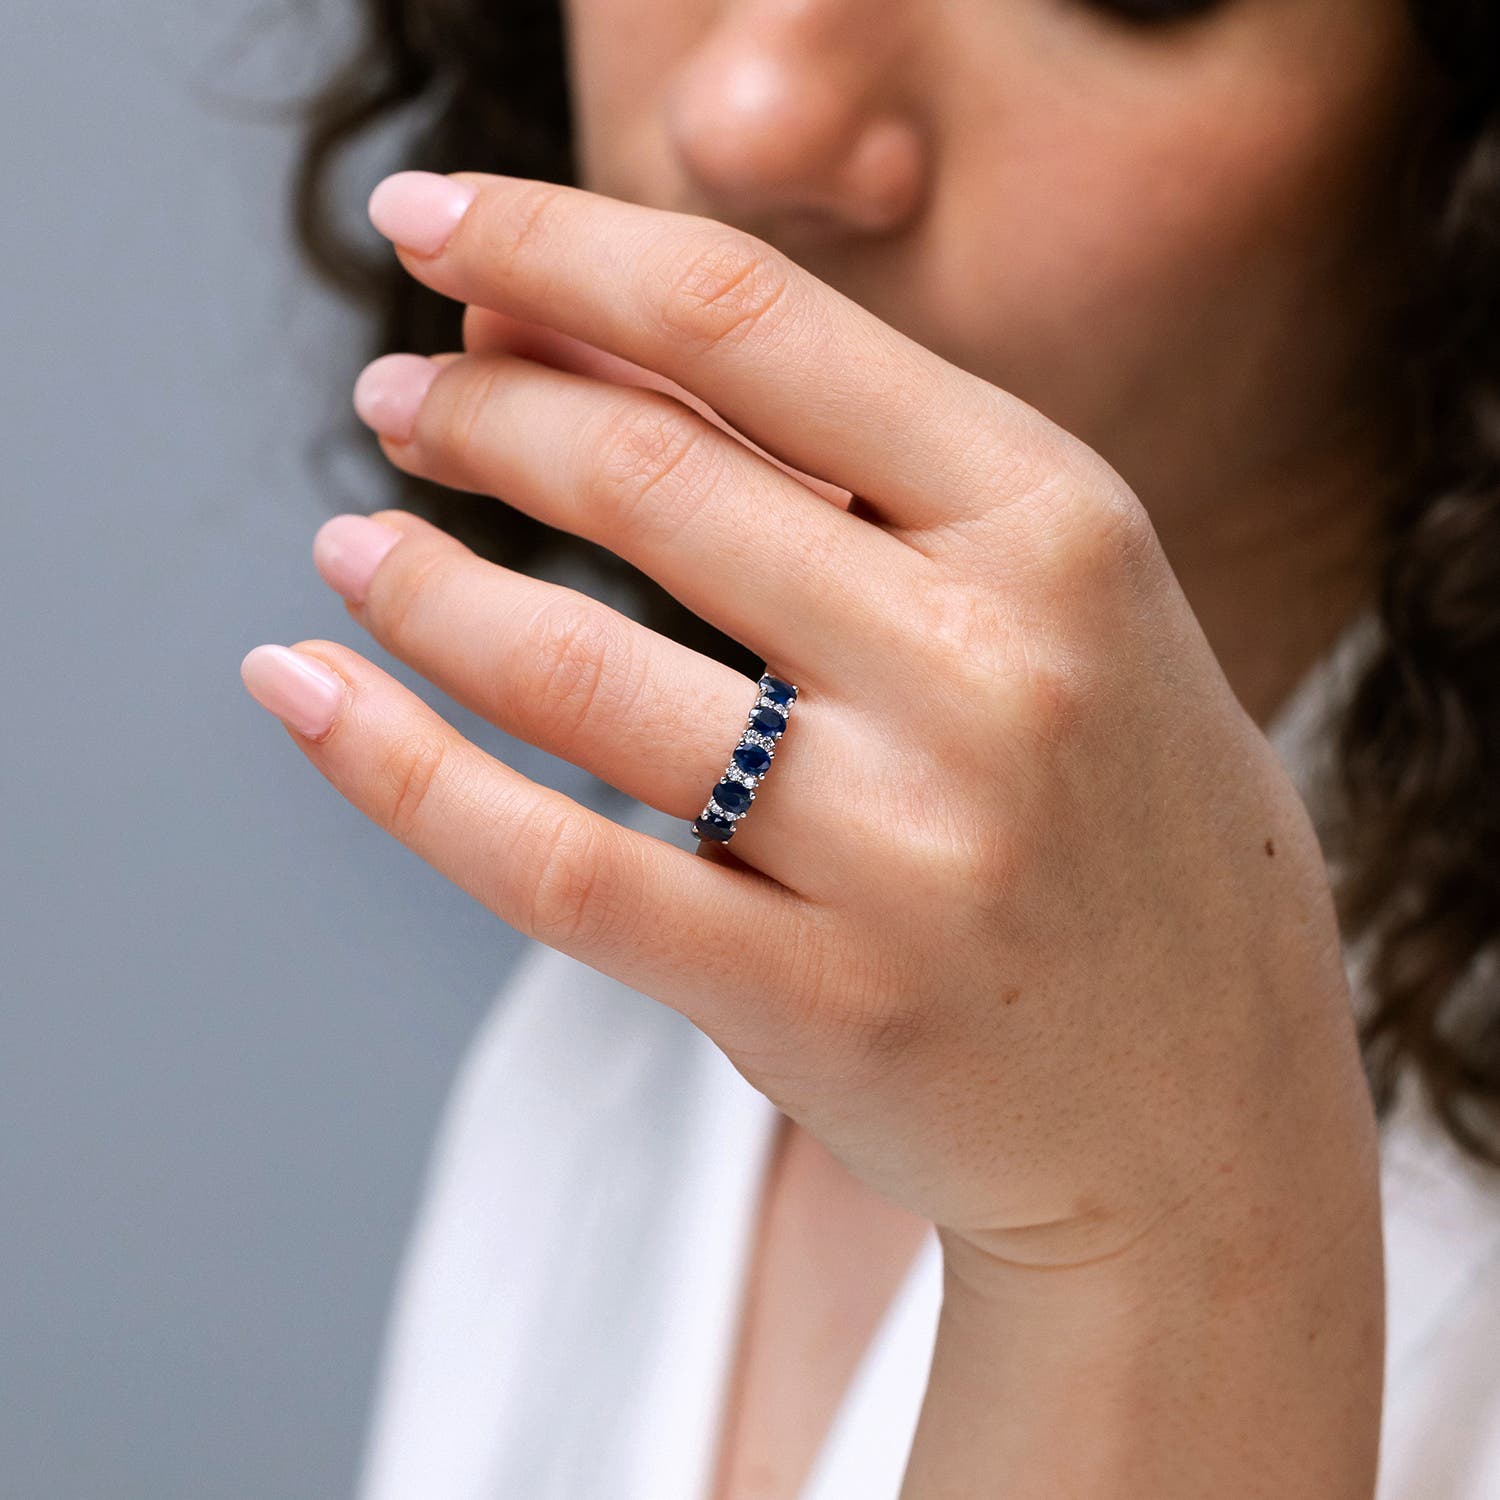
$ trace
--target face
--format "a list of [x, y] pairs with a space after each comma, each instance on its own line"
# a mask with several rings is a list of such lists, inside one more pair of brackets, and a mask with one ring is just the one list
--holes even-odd
[[1157, 521], [1257, 478], [1263, 484], [1347, 440], [1340, 403], [1368, 404], [1360, 388], [1377, 307], [1390, 279], [1394, 168], [1428, 78], [1399, 0], [726, 0], [566, 0], [582, 185], [637, 202], [710, 215], [752, 231], [926, 346], [1028, 401], [1101, 452], [1135, 488]]

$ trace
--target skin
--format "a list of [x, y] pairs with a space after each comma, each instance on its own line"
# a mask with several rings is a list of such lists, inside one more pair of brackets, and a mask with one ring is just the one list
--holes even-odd
[[[1383, 1332], [1377, 1144], [1325, 868], [1307, 813], [1258, 725], [1359, 596], [1377, 449], [1350, 418], [1380, 288], [1371, 223], [1419, 72], [1397, 6], [1377, 0], [1245, 0], [1174, 31], [1138, 32], [1069, 2], [811, 0], [764, 5], [576, 0], [571, 9], [587, 191], [472, 173], [462, 218], [405, 216], [396, 251], [410, 274], [469, 305], [465, 353], [365, 373], [363, 408], [395, 465], [506, 501], [619, 552], [802, 689], [773, 772], [730, 848], [706, 856], [625, 830], [497, 763], [362, 656], [332, 641], [299, 641], [293, 654], [334, 673], [329, 724], [287, 723], [300, 750], [343, 795], [510, 924], [685, 1012], [785, 1113], [882, 1198], [938, 1226], [946, 1293], [932, 1372], [902, 1496], [1029, 1495], [1368, 1497], [1374, 1484]], [[753, 694], [747, 680], [580, 595], [485, 562], [414, 515], [382, 511], [399, 540], [357, 580], [322, 532], [318, 564], [377, 642], [493, 722], [688, 820], [698, 812]]]
[[1082, 0], [570, 0], [568, 7], [581, 180], [609, 195], [721, 219], [762, 237], [926, 347], [1032, 404], [1104, 456], [1137, 492], [1241, 702], [1263, 724], [1369, 586], [1368, 540], [1381, 465], [1379, 403], [1360, 375], [1379, 376], [1367, 355], [1375, 311], [1389, 294], [1392, 164], [1435, 83], [1413, 40], [1403, 0], [1236, 0], [1176, 26], [1134, 26]]

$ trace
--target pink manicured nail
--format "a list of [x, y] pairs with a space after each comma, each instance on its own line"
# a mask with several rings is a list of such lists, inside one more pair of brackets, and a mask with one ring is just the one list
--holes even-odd
[[323, 523], [314, 536], [312, 550], [314, 563], [325, 582], [348, 601], [358, 604], [365, 601], [369, 583], [382, 559], [401, 538], [401, 532], [363, 515], [351, 513], [336, 516]]
[[421, 255], [434, 255], [442, 250], [477, 193], [474, 187], [439, 174], [407, 170], [385, 177], [374, 189], [368, 201], [368, 215], [376, 230], [400, 246]]
[[353, 403], [360, 419], [382, 436], [398, 442], [410, 440], [418, 410], [440, 368], [436, 363], [420, 355], [397, 353], [379, 357], [364, 368], [356, 379], [353, 391]]
[[337, 718], [345, 697], [345, 685], [341, 677], [307, 655], [276, 644], [263, 644], [252, 649], [242, 660], [240, 671], [244, 684], [255, 700], [293, 729], [311, 739], [326, 734]]

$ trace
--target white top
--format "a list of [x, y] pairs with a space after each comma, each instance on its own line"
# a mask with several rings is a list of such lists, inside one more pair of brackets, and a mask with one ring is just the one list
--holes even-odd
[[[450, 1100], [395, 1298], [359, 1500], [706, 1500], [756, 1216], [778, 1112], [685, 1017], [558, 952], [536, 943], [524, 953], [476, 1037]], [[1404, 1099], [1382, 1142], [1387, 1288], [1387, 1384], [1378, 1500], [1496, 1500], [1500, 1495], [1500, 1176], [1462, 1158], [1427, 1112]], [[941, 1298], [941, 1253], [931, 1231], [867, 1349], [799, 1500], [896, 1500], [924, 1392]], [[1305, 787], [1321, 744], [1316, 719], [1374, 627], [1363, 615], [1301, 681], [1269, 732], [1297, 784]], [[626, 820], [668, 839], [691, 840], [685, 823], [621, 799]]]

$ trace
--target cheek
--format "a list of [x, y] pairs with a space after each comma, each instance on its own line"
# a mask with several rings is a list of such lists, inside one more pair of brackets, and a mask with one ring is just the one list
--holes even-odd
[[950, 188], [924, 247], [929, 262], [932, 324], [955, 331], [991, 376], [1092, 442], [1102, 438], [1110, 422], [1183, 401], [1186, 381], [1196, 402], [1247, 400], [1246, 372], [1276, 364], [1285, 341], [1295, 336], [1313, 351], [1305, 362], [1311, 379], [1326, 374], [1354, 264], [1377, 262], [1368, 239], [1369, 208], [1388, 201], [1404, 101], [1401, 39], [1369, 36], [1337, 58], [1304, 49], [1298, 57], [1234, 58], [1196, 73], [1180, 64], [1143, 77], [1120, 65], [1095, 77], [1014, 90], [952, 138]]
[[1038, 299], [1037, 311], [1087, 327], [1123, 304], [1135, 304], [1148, 318], [1190, 300], [1221, 294], [1290, 262], [1300, 242], [1324, 233], [1334, 208], [1330, 188], [1300, 142], [1196, 123], [1160, 133], [1128, 127], [1096, 132], [1089, 122], [1074, 121], [1070, 130], [1054, 132], [994, 171], [985, 184], [991, 195], [986, 218], [997, 230], [999, 256], [985, 256], [970, 239], [968, 265], [978, 274], [986, 264], [1002, 271], [1004, 281]]
[[[1347, 140], [1323, 114], [1285, 108], [1286, 100], [1221, 101], [1171, 120], [1127, 123], [1086, 122], [1042, 177], [1027, 171], [1041, 205], [1039, 219], [1053, 226], [1071, 269], [1087, 308], [1089, 282], [1103, 280], [1116, 292], [1182, 292], [1194, 286], [1213, 293], [1303, 263], [1309, 246], [1338, 242], [1355, 226], [1359, 204], [1373, 187], [1372, 162], [1363, 142]], [[1057, 183], [1061, 190], [1052, 198], [1045, 184]]]
[[598, 191], [652, 201], [653, 172], [659, 170], [665, 149], [658, 110], [664, 79], [669, 78], [712, 22], [710, 0], [565, 0], [569, 77], [576, 148], [583, 184]]

